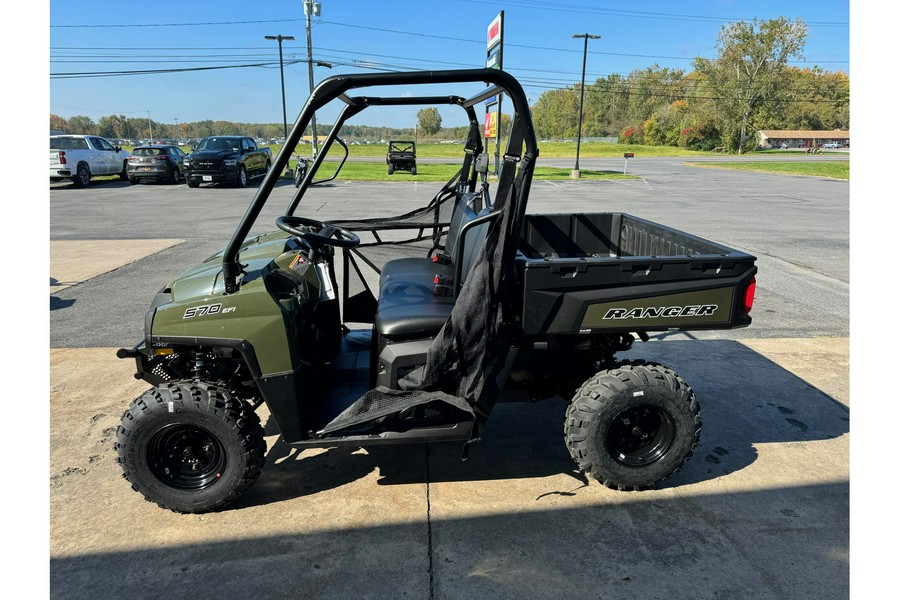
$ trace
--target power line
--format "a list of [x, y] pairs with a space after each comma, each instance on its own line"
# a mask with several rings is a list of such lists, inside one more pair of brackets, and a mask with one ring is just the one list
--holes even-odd
[[[606, 8], [564, 3], [533, 0], [507, 0], [500, 2], [489, 0], [457, 0], [462, 2], [503, 6], [513, 6], [535, 10], [546, 10], [556, 12], [569, 12], [632, 18], [706, 22], [734, 22], [739, 21], [746, 22], [753, 19], [734, 18], [697, 15], [640, 11]], [[845, 27], [850, 26], [848, 22], [807, 21], [806, 23], [821, 26], [828, 26]]]
[[[267, 67], [274, 65], [278, 66], [278, 63], [258, 63], [256, 64], [249, 64], [224, 66], [199, 67], [176, 69], [142, 70], [128, 71], [104, 72], [80, 72], [58, 73], [50, 73], [50, 79], [82, 78], [124, 76], [188, 72], [217, 70], [238, 68]], [[295, 60], [289, 64], [306, 61]]]
[[[321, 20], [321, 24], [418, 37], [484, 45], [484, 40], [407, 31], [331, 21]], [[202, 25], [227, 25], [269, 23], [286, 23], [300, 21], [299, 19], [283, 19], [279, 20], [253, 21], [235, 21], [196, 23], [141, 24], [99, 25], [51, 25], [51, 28], [56, 27], [112, 28], [143, 27], [174, 27]], [[625, 53], [601, 51], [589, 51], [589, 54], [624, 57], [660, 59], [667, 60], [693, 60], [698, 57]], [[507, 43], [506, 46], [526, 49], [572, 53], [581, 53], [576, 49], [539, 46], [535, 45]], [[836, 63], [849, 63], [849, 60], [798, 60], [791, 63], [813, 63], [817, 64]]]

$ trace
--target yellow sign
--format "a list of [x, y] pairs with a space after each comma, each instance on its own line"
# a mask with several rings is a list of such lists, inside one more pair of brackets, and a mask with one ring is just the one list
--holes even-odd
[[485, 134], [485, 138], [496, 138], [497, 134], [497, 130], [498, 112], [489, 112], [485, 114], [484, 128]]

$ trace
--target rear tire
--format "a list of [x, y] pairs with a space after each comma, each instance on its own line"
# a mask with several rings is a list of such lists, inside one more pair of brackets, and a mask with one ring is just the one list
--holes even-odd
[[621, 364], [611, 369], [600, 371], [579, 388], [567, 410], [564, 428], [566, 444], [572, 457], [581, 469], [608, 487], [623, 490], [637, 490], [651, 487], [681, 470], [698, 444], [701, 427], [700, 407], [690, 386], [674, 371], [662, 365], [637, 361]]
[[77, 168], [75, 176], [72, 179], [74, 186], [80, 188], [89, 187], [91, 175], [88, 166], [84, 164], [80, 164]]
[[177, 166], [173, 168], [171, 180], [171, 183], [178, 184], [180, 181], [180, 172]]
[[255, 482], [265, 461], [266, 445], [258, 416], [225, 388], [216, 384], [195, 380], [166, 382], [138, 397], [123, 415], [115, 446], [125, 479], [148, 500], [170, 510], [185, 513], [205, 512], [222, 507], [235, 499]]

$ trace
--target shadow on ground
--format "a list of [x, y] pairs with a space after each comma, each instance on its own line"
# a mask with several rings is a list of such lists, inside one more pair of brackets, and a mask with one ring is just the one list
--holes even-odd
[[[756, 460], [758, 444], [817, 441], [836, 438], [849, 432], [849, 410], [834, 399], [741, 343], [727, 340], [671, 341], [636, 345], [629, 357], [665, 363], [681, 374], [693, 388], [701, 405], [703, 424], [701, 442], [682, 472], [656, 487], [669, 488], [718, 479], [746, 468]], [[410, 466], [422, 463], [423, 446], [372, 446], [361, 452], [354, 448], [333, 448], [323, 452], [300, 451], [279, 440], [269, 449], [266, 466], [259, 481], [230, 508], [235, 509], [311, 495], [357, 480], [378, 469], [381, 485], [452, 481], [478, 481], [535, 478], [563, 474], [572, 476], [572, 488], [560, 489], [558, 494], [569, 494], [588, 481], [569, 456], [562, 434], [566, 402], [559, 398], [531, 404], [498, 404], [488, 423], [482, 442], [470, 446], [469, 459], [463, 462], [461, 444], [429, 445], [428, 472]], [[267, 434], [278, 431], [269, 420]]]
[[[485, 515], [336, 529], [271, 537], [244, 536], [234, 540], [52, 558], [50, 562], [51, 598], [79, 599], [210, 598], [224, 600], [248, 598], [590, 598], [643, 599], [696, 598], [846, 598], [849, 593], [848, 530], [848, 484], [836, 483], [582, 507]], [[384, 515], [391, 522], [398, 515]]]

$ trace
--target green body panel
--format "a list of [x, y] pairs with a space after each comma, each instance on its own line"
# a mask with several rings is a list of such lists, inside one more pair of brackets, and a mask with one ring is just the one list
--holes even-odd
[[730, 322], [734, 298], [734, 287], [725, 287], [707, 290], [593, 304], [587, 308], [581, 325], [582, 328], [607, 328], [614, 327], [647, 328], [688, 328], [692, 326]]
[[[245, 270], [238, 293], [225, 294], [220, 253], [178, 276], [168, 287], [171, 291], [171, 302], [157, 306], [152, 325], [151, 336], [198, 338], [221, 338], [245, 340], [252, 344], [263, 375], [291, 372], [295, 364], [290, 332], [294, 331], [293, 310], [275, 299], [266, 287], [266, 276], [276, 270], [287, 270], [296, 253], [285, 246], [289, 235], [279, 231], [247, 240], [242, 248], [240, 258]], [[317, 291], [319, 284], [316, 269], [307, 269], [302, 276], [288, 270], [288, 275], [298, 281], [306, 280], [310, 289]]]

